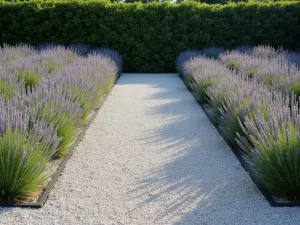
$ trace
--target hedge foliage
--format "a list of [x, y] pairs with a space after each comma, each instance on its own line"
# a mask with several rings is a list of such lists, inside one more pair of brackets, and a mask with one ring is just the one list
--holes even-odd
[[300, 48], [300, 3], [296, 2], [261, 3], [233, 3], [225, 5], [209, 5], [189, 2], [181, 4], [161, 3], [146, 4], [138, 3], [128, 4], [97, 1], [48, 1], [42, 2], [37, 1], [12, 3], [6, 2], [0, 3], [0, 42], [12, 44], [23, 42], [31, 44], [38, 44], [46, 42], [54, 42], [62, 44], [79, 43], [86, 43], [96, 47], [108, 47], [117, 50], [124, 59], [125, 71], [136, 72], [166, 72], [175, 70], [174, 62], [177, 55], [185, 49], [199, 49], [211, 46], [221, 46], [227, 48], [245, 44], [251, 45], [268, 44], [293, 49]]

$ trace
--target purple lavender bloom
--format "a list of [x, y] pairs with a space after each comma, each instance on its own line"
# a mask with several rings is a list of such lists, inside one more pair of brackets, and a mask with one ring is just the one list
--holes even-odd
[[200, 56], [203, 56], [203, 52], [202, 51], [192, 50], [187, 50], [185, 51], [181, 53], [180, 53], [176, 59], [176, 68], [178, 73], [182, 75], [183, 71], [183, 67], [184, 63], [191, 59], [192, 58]]
[[95, 55], [103, 55], [110, 58], [115, 62], [118, 67], [118, 73], [120, 74], [122, 72], [123, 68], [123, 60], [119, 53], [111, 49], [107, 48], [98, 48], [90, 51], [90, 54]]
[[[71, 49], [60, 46], [41, 48], [39, 52], [35, 51], [32, 47], [24, 45], [14, 47], [6, 45], [0, 49], [0, 130], [1, 154], [3, 158], [1, 167], [4, 168], [0, 175], [0, 198], [9, 196], [21, 201], [33, 192], [42, 187], [46, 181], [47, 175], [44, 171], [52, 157], [65, 152], [76, 136], [77, 128], [81, 126], [85, 115], [94, 110], [97, 105], [107, 93], [112, 86], [116, 78], [118, 70], [116, 62], [108, 54], [91, 54], [86, 57], [79, 56]], [[3, 173], [3, 171], [13, 171], [18, 170], [14, 173]], [[26, 89], [26, 84], [35, 84]], [[17, 172], [22, 169], [22, 173]]]
[[276, 57], [276, 55], [280, 52], [277, 52], [275, 48], [269, 45], [258, 45], [260, 46], [255, 46], [252, 51], [252, 55], [256, 57], [269, 58]]
[[33, 47], [29, 46], [25, 44], [19, 44], [15, 46], [11, 46], [6, 44], [5, 43], [1, 49], [0, 47], [0, 67], [4, 68], [12, 63], [16, 63], [20, 60], [23, 60], [28, 57], [36, 53], [36, 52]]

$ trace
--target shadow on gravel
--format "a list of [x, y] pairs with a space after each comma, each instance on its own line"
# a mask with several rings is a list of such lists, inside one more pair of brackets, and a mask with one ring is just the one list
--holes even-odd
[[[177, 77], [178, 81], [170, 83], [161, 81], [171, 77], [161, 78], [159, 82], [154, 78], [147, 80], [143, 79], [143, 84], [152, 86], [160, 89], [157, 93], [149, 96], [144, 101], [154, 101], [158, 99], [164, 99], [163, 104], [155, 106], [147, 116], [160, 118], [162, 122], [157, 128], [148, 131], [145, 138], [139, 140], [146, 148], [150, 148], [162, 157], [166, 157], [166, 163], [160, 167], [143, 174], [138, 182], [132, 185], [136, 187], [127, 194], [132, 198], [139, 199], [139, 203], [135, 208], [146, 207], [150, 204], [161, 204], [165, 210], [158, 213], [156, 220], [158, 225], [161, 221], [176, 220], [180, 223], [195, 224], [191, 222], [199, 219], [199, 224], [204, 224], [216, 216], [230, 215], [223, 219], [229, 221], [233, 216], [240, 221], [244, 220], [244, 211], [248, 207], [249, 202], [268, 205], [267, 202], [263, 202], [258, 190], [245, 174], [239, 162], [210, 122], [187, 90]], [[252, 208], [252, 213], [256, 212], [256, 208]], [[192, 221], [188, 222], [193, 217]]]

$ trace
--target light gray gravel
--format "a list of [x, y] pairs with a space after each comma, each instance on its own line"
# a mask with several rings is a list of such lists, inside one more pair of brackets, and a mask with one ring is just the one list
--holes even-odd
[[45, 205], [42, 209], [0, 209], [0, 224], [14, 225], [21, 224], [37, 225], [58, 224], [71, 225], [84, 224], [126, 224], [130, 225], [177, 224], [267, 224], [300, 224], [300, 208], [271, 208], [240, 164], [178, 77], [174, 74], [126, 74], [121, 77], [71, 159]]

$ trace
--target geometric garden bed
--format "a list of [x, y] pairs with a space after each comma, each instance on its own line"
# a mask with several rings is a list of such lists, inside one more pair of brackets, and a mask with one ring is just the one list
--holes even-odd
[[[101, 108], [105, 102], [106, 100], [108, 95], [102, 99], [101, 105], [95, 110], [95, 111], [91, 113], [88, 124], [86, 124], [84, 128], [81, 129], [76, 139], [72, 144], [70, 147], [70, 151], [68, 153], [59, 164], [56, 170], [51, 177], [51, 178], [47, 185], [38, 198], [36, 202], [28, 202], [4, 201], [0, 201], [0, 207], [10, 207], [31, 208], [42, 208], [45, 203], [50, 193], [58, 179], [62, 173], [67, 163], [72, 156], [77, 146], [78, 145], [88, 129], [93, 122]], [[115, 83], [116, 83], [120, 76], [119, 74], [116, 78]]]
[[[93, 121], [104, 102], [109, 91], [118, 79], [122, 64], [120, 57], [110, 50], [100, 50], [100, 55], [95, 51], [87, 55], [87, 60], [70, 49], [57, 48], [55, 54], [62, 54], [64, 66], [49, 49], [41, 54], [31, 49], [28, 57], [26, 46], [24, 56], [30, 58], [17, 63], [15, 52], [10, 50], [13, 54], [6, 58], [5, 51], [2, 57], [3, 62], [0, 80], [1, 108], [0, 121], [1, 135], [0, 174], [1, 194], [0, 207], [20, 207], [41, 208], [45, 203], [51, 191], [77, 146]], [[272, 207], [293, 207], [300, 206], [299, 185], [299, 170], [298, 165], [300, 158], [299, 148], [300, 125], [299, 100], [295, 97], [300, 95], [300, 68], [292, 59], [293, 53], [278, 51], [278, 53], [272, 50], [268, 55], [257, 56], [246, 53], [212, 54], [209, 58], [219, 58], [220, 61], [204, 58], [210, 53], [188, 52], [192, 60], [177, 65], [180, 77], [208, 118], [226, 142], [258, 188]], [[273, 111], [277, 113], [279, 117], [274, 117]], [[261, 49], [257, 48], [252, 53]], [[277, 197], [282, 196], [288, 199]]]
[[[90, 114], [89, 122], [85, 125], [85, 127], [81, 129], [76, 139], [72, 144], [70, 147], [70, 151], [68, 153], [61, 161], [58, 166], [56, 170], [51, 177], [50, 180], [47, 185], [38, 198], [36, 202], [27, 202], [5, 201], [0, 201], [0, 207], [10, 207], [31, 208], [42, 208], [55, 184], [62, 173], [67, 163], [72, 156], [77, 146], [78, 145], [88, 129], [93, 122], [101, 108], [105, 102], [107, 98], [108, 95], [103, 98], [103, 99], [100, 106]], [[116, 78], [114, 85], [116, 83], [120, 76], [119, 74]]]
[[284, 200], [275, 198], [270, 191], [266, 188], [264, 184], [262, 184], [258, 178], [249, 167], [247, 163], [243, 158], [241, 153], [237, 149], [232, 146], [224, 136], [219, 127], [214, 121], [209, 111], [210, 109], [208, 105], [204, 105], [199, 102], [192, 89], [188, 86], [185, 84], [183, 76], [179, 75], [184, 84], [193, 96], [195, 100], [202, 109], [210, 121], [214, 126], [227, 144], [230, 148], [243, 167], [247, 172], [262, 194], [272, 207], [300, 207], [300, 203], [295, 201]]
[[16, 46], [3, 45], [0, 49], [0, 163], [0, 206], [13, 207], [30, 207], [39, 208], [43, 206], [50, 192], [84, 134], [96, 116], [99, 109], [117, 80], [122, 68], [122, 58], [114, 51], [106, 48], [90, 49], [83, 45], [75, 45], [67, 47], [47, 44], [36, 47], [20, 44]]

